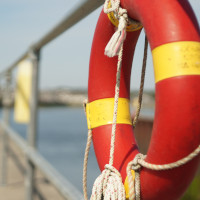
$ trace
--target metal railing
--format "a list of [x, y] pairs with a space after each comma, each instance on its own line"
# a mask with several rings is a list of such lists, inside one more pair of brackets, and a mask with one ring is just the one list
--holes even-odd
[[[45, 176], [55, 187], [60, 193], [64, 198], [71, 200], [83, 199], [82, 195], [70, 182], [65, 179], [38, 153], [36, 144], [37, 134], [38, 106], [38, 98], [39, 88], [38, 84], [39, 76], [39, 72], [40, 52], [43, 47], [54, 39], [60, 35], [65, 31], [88, 15], [98, 7], [103, 4], [103, 0], [83, 0], [71, 10], [64, 19], [49, 32], [37, 42], [30, 46], [24, 54], [19, 57], [12, 65], [8, 66], [5, 70], [0, 73], [0, 78], [3, 79], [4, 78], [5, 83], [3, 101], [3, 118], [0, 122], [2, 131], [2, 145], [1, 170], [1, 185], [6, 185], [7, 167], [8, 143], [8, 139], [12, 139], [17, 146], [24, 152], [26, 158], [27, 164], [27, 171], [25, 179], [26, 196], [26, 200], [33, 200], [34, 188], [34, 181], [35, 169], [37, 168], [42, 171]], [[11, 104], [10, 99], [11, 81], [12, 73], [19, 63], [25, 59], [29, 59], [32, 63], [33, 67], [32, 80], [31, 97], [29, 102], [31, 114], [30, 121], [28, 125], [27, 134], [27, 140], [25, 140], [17, 133], [10, 127], [10, 117], [11, 113], [10, 104]]]

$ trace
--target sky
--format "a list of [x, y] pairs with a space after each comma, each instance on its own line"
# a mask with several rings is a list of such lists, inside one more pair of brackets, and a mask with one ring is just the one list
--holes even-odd
[[[7, 67], [14, 63], [32, 44], [36, 42], [42, 37], [66, 16], [69, 10], [73, 8], [80, 0], [9, 0], [0, 0], [0, 68], [0, 72]], [[40, 88], [45, 89], [61, 87], [74, 88], [80, 88], [87, 89], [90, 51], [94, 32], [97, 21], [102, 8], [102, 6], [84, 19], [44, 47], [41, 52], [40, 73]], [[131, 78], [131, 89], [135, 90], [139, 89], [140, 77], [142, 62], [144, 39], [144, 33], [142, 33], [137, 45], [133, 65], [134, 66]], [[145, 83], [145, 90], [154, 90], [154, 81], [153, 68], [150, 50], [148, 52], [147, 69]], [[198, 20], [200, 23], [200, 0], [189, 0], [196, 14]]]

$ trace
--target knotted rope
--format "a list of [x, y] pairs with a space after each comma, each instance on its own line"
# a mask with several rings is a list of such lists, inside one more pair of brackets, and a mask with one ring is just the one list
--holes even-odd
[[120, 0], [106, 0], [104, 6], [104, 12], [107, 14], [111, 12], [114, 12], [115, 17], [119, 20], [118, 28], [111, 38], [107, 45], [105, 49], [105, 55], [107, 55], [109, 57], [113, 57], [117, 55], [119, 55], [120, 50], [126, 37], [126, 28], [128, 21], [128, 19], [127, 10], [120, 7]]
[[[175, 162], [167, 164], [160, 165], [154, 164], [149, 163], [144, 160], [146, 157], [146, 156], [140, 153], [136, 155], [134, 159], [127, 165], [127, 171], [129, 187], [129, 200], [140, 200], [140, 171], [141, 167], [144, 167], [148, 169], [153, 170], [160, 171], [173, 169], [181, 166], [184, 165], [190, 161], [198, 155], [199, 155], [200, 151], [200, 144], [194, 151], [187, 156]], [[134, 181], [132, 176], [131, 173], [131, 169], [135, 171], [135, 181]]]
[[104, 200], [124, 200], [125, 198], [125, 190], [122, 181], [121, 176], [117, 169], [112, 166], [113, 165], [108, 164], [106, 166], [105, 164], [105, 169], [103, 170], [101, 175], [97, 178], [94, 184], [92, 192], [91, 200], [101, 200], [102, 198], [102, 196]]
[[[104, 6], [104, 13], [114, 12], [115, 16], [119, 19], [119, 24], [117, 30], [111, 38], [107, 45], [105, 49], [105, 55], [112, 57], [118, 55], [117, 71], [116, 78], [115, 94], [114, 101], [114, 108], [112, 128], [111, 139], [110, 155], [109, 160], [109, 164], [104, 166], [105, 168], [100, 176], [96, 180], [93, 187], [92, 193], [91, 200], [102, 200], [102, 195], [105, 200], [125, 200], [125, 191], [120, 173], [113, 167], [114, 155], [115, 142], [116, 126], [117, 116], [118, 104], [120, 85], [120, 79], [122, 62], [123, 48], [123, 43], [126, 37], [126, 27], [128, 19], [127, 11], [119, 7], [120, 1], [121, 0], [111, 1], [106, 0]], [[108, 8], [108, 5], [109, 1], [112, 7]]]
[[[114, 12], [119, 20], [119, 25], [117, 30], [112, 37], [108, 43], [105, 49], [105, 55], [112, 57], [118, 55], [117, 71], [116, 78], [115, 94], [114, 101], [114, 108], [112, 128], [111, 139], [110, 155], [109, 160], [109, 164], [105, 165], [105, 169], [103, 170], [101, 174], [96, 180], [93, 187], [92, 194], [90, 200], [101, 200], [103, 196], [104, 200], [125, 200], [125, 191], [120, 173], [113, 167], [114, 155], [115, 138], [117, 117], [118, 103], [119, 96], [120, 80], [122, 62], [123, 48], [123, 43], [125, 39], [126, 35], [126, 27], [128, 18], [126, 9], [119, 8], [120, 0], [116, 0], [110, 1], [112, 7], [108, 8], [109, 1], [106, 0], [104, 8], [104, 13]], [[87, 182], [86, 174], [87, 168], [87, 163], [89, 151], [89, 147], [91, 143], [92, 136], [91, 135], [91, 129], [88, 133], [88, 139], [86, 147], [84, 163], [83, 183], [84, 187], [83, 192], [84, 190], [84, 196], [86, 200], [88, 199], [87, 194], [87, 186], [86, 188]]]
[[101, 200], [102, 196], [106, 200], [124, 200], [125, 198], [125, 191], [120, 173], [113, 167], [114, 155], [115, 138], [116, 128], [117, 114], [118, 106], [119, 92], [120, 82], [121, 66], [123, 50], [123, 46], [121, 46], [120, 51], [118, 56], [117, 73], [115, 91], [114, 110], [112, 127], [111, 140], [110, 155], [109, 160], [109, 164], [104, 166], [106, 167], [105, 168], [102, 173], [96, 180], [93, 187], [92, 193], [91, 200]]
[[[111, 143], [109, 163], [105, 165], [105, 168], [100, 176], [96, 180], [93, 187], [92, 194], [90, 200], [101, 200], [102, 198], [105, 200], [125, 200], [125, 190], [123, 185], [121, 176], [117, 169], [113, 167], [115, 140], [116, 126], [118, 103], [119, 95], [120, 79], [121, 69], [123, 50], [123, 43], [126, 37], [126, 26], [128, 22], [127, 10], [120, 8], [120, 0], [106, 0], [104, 6], [104, 12], [107, 13], [114, 12], [115, 17], [119, 19], [119, 23], [117, 31], [113, 35], [107, 45], [105, 49], [105, 55], [112, 57], [118, 55], [118, 59], [115, 92], [114, 110], [112, 128], [111, 139]], [[168, 164], [162, 165], [157, 165], [148, 163], [144, 160], [146, 156], [139, 154], [136, 155], [133, 161], [129, 162], [127, 166], [127, 170], [129, 189], [129, 200], [140, 200], [140, 171], [141, 167], [145, 167], [152, 170], [163, 170], [172, 169], [180, 166], [187, 163], [195, 157], [200, 153], [200, 144], [199, 147], [192, 153], [186, 157], [176, 162]], [[88, 138], [85, 153], [83, 172], [83, 188], [84, 196], [85, 200], [88, 200], [87, 193], [87, 164], [89, 152], [90, 147], [92, 139], [92, 130], [88, 130]], [[141, 106], [145, 71], [146, 66], [147, 48], [147, 38], [145, 38], [145, 52], [143, 62], [142, 75], [139, 96], [139, 103], [135, 119], [134, 120], [134, 127], [137, 122]], [[131, 171], [133, 169], [135, 172], [135, 182], [133, 179]], [[111, 6], [108, 6], [110, 2]]]
[[[103, 170], [101, 175], [97, 178], [94, 184], [91, 197], [90, 199], [93, 200], [101, 200], [103, 195], [105, 200], [125, 200], [125, 191], [120, 173], [113, 167], [114, 155], [115, 136], [116, 130], [117, 112], [118, 106], [119, 92], [120, 82], [121, 66], [123, 50], [123, 46], [121, 46], [120, 51], [118, 56], [117, 73], [115, 91], [114, 111], [111, 138], [111, 144], [110, 153], [109, 164], [105, 165], [105, 169]], [[85, 153], [83, 172], [83, 186], [84, 196], [85, 200], [88, 200], [87, 193], [87, 164], [89, 152], [90, 147], [92, 139], [92, 131], [88, 129], [88, 138]]]

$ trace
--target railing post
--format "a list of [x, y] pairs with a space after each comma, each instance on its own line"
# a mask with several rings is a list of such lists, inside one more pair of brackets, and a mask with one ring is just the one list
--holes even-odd
[[[3, 96], [2, 100], [3, 108], [3, 119], [5, 124], [9, 126], [10, 122], [10, 116], [11, 100], [10, 94], [11, 84], [11, 74], [12, 73], [8, 72], [6, 74], [6, 80], [5, 87], [3, 91]], [[4, 130], [2, 130], [2, 139], [1, 137], [2, 143], [2, 147], [1, 164], [1, 180], [0, 184], [3, 186], [4, 185], [6, 185], [7, 179], [7, 166], [8, 148], [8, 137]]]
[[[35, 51], [31, 49], [30, 54], [30, 59], [32, 63], [32, 78], [30, 104], [30, 121], [28, 125], [27, 134], [28, 145], [34, 148], [36, 148], [37, 144], [37, 128], [38, 104], [38, 93], [39, 83], [38, 85], [39, 77], [39, 51]], [[27, 171], [25, 183], [26, 187], [26, 199], [29, 200], [33, 200], [34, 190], [35, 186], [34, 182], [35, 168], [34, 164], [27, 158]]]

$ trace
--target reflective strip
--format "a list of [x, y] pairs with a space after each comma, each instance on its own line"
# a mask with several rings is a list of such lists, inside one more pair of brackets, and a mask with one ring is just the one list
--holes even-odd
[[[114, 102], [114, 98], [105, 98], [107, 99], [102, 99], [96, 100], [90, 103], [86, 104], [86, 113], [87, 117], [88, 129], [92, 129], [103, 125], [112, 124], [113, 120]], [[125, 98], [119, 98], [118, 105], [117, 120], [117, 124], [132, 124], [132, 121], [130, 116], [129, 105], [129, 100]]]
[[188, 75], [200, 75], [200, 43], [198, 42], [186, 41], [182, 42], [177, 42], [165, 44], [155, 48], [152, 52], [154, 66], [155, 78], [155, 82], [161, 81], [161, 80], [177, 76]]

